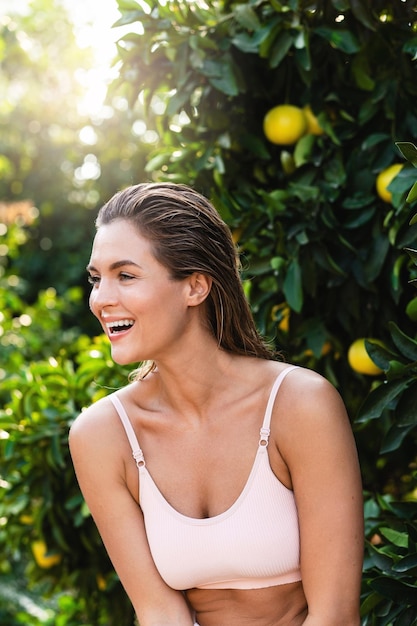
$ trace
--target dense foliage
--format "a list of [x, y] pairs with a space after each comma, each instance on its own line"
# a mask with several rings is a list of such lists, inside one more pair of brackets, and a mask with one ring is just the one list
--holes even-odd
[[[362, 612], [364, 626], [408, 626], [417, 623], [417, 390], [416, 292], [409, 279], [417, 278], [415, 195], [407, 196], [416, 179], [414, 147], [396, 145], [417, 138], [417, 22], [413, 1], [372, 0], [207, 2], [119, 0], [120, 24], [133, 26], [118, 43], [121, 66], [108, 101], [128, 103], [108, 121], [93, 124], [98, 139], [93, 147], [76, 144], [78, 122], [65, 126], [58, 149], [48, 138], [53, 116], [33, 101], [20, 110], [15, 134], [30, 123], [36, 105], [44, 140], [30, 138], [26, 175], [17, 187], [20, 135], [3, 142], [5, 174], [0, 182], [2, 197], [21, 201], [31, 196], [41, 215], [23, 227], [9, 222], [4, 235], [7, 246], [0, 286], [1, 348], [8, 363], [1, 377], [1, 527], [3, 573], [26, 559], [26, 575], [32, 583], [49, 584], [50, 591], [77, 589], [81, 602], [68, 609], [68, 623], [132, 625], [132, 615], [80, 496], [67, 453], [66, 439], [69, 423], [85, 405], [124, 381], [127, 372], [115, 369], [102, 338], [87, 338], [94, 332], [79, 313], [82, 309], [83, 244], [91, 235], [92, 208], [120, 186], [143, 179], [182, 181], [193, 185], [212, 199], [231, 227], [242, 254], [244, 285], [259, 326], [288, 359], [319, 370], [338, 387], [351, 413], [364, 477], [366, 540]], [[291, 104], [302, 110], [309, 105], [320, 127], [284, 145], [270, 142], [264, 134], [264, 116], [276, 105]], [[349, 366], [348, 348], [358, 338], [376, 339], [365, 346], [382, 373], [367, 377]], [[94, 152], [101, 166], [101, 177], [74, 183], [74, 163]], [[30, 556], [30, 546], [39, 538], [59, 554], [59, 562], [42, 570]], [[132, 147], [132, 124], [142, 118], [144, 127], [157, 133], [155, 146]], [[384, 200], [376, 188], [377, 177], [395, 162], [403, 165]], [[6, 28], [10, 51], [21, 58], [15, 31]], [[0, 125], [8, 129], [15, 107], [0, 111]], [[53, 244], [40, 256], [35, 249], [45, 238]], [[48, 163], [68, 163], [48, 176]], [[4, 56], [12, 80], [12, 53]]]

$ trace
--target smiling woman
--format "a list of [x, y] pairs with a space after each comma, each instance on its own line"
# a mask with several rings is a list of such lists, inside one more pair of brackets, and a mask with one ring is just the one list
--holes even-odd
[[239, 276], [239, 264], [231, 233], [209, 201], [189, 187], [168, 183], [150, 183], [132, 186], [116, 194], [100, 211], [88, 270], [92, 287], [89, 305], [110, 340], [113, 360], [121, 364], [144, 362], [129, 384], [84, 410], [71, 428], [70, 447], [79, 483], [113, 563], [132, 602], [141, 626], [240, 626], [251, 623], [260, 626], [359, 626], [359, 599], [363, 548], [362, 495], [355, 445], [343, 402], [331, 384], [314, 372], [279, 361], [256, 330]]

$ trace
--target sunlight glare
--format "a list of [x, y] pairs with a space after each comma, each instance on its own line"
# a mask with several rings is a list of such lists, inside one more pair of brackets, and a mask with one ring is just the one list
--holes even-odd
[[86, 145], [95, 145], [97, 142], [97, 135], [94, 129], [91, 125], [87, 125], [82, 128], [79, 133], [79, 137], [82, 143]]
[[[143, 35], [143, 29], [140, 22], [112, 28], [113, 24], [121, 17], [115, 0], [100, 0], [99, 9], [97, 0], [62, 0], [74, 25], [74, 32], [78, 46], [82, 49], [91, 48], [94, 54], [95, 62], [91, 69], [79, 69], [76, 75], [77, 80], [85, 89], [85, 97], [79, 102], [78, 110], [81, 115], [89, 115], [95, 122], [109, 117], [108, 107], [104, 103], [109, 83], [117, 77], [119, 72], [119, 65], [113, 63], [117, 50], [116, 43], [126, 32], [135, 32]], [[138, 8], [147, 12], [151, 9], [146, 3], [138, 1]]]

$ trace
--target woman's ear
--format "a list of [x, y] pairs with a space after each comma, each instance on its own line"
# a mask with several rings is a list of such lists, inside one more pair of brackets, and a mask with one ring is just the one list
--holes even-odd
[[189, 293], [189, 306], [196, 306], [202, 303], [207, 297], [210, 292], [212, 284], [212, 278], [204, 274], [200, 273], [193, 273], [189, 278], [189, 284], [190, 288]]

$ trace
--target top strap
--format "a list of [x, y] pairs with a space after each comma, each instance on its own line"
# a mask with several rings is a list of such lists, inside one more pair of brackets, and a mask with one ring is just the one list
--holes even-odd
[[112, 402], [120, 418], [126, 432], [130, 445], [132, 449], [132, 455], [135, 460], [137, 467], [144, 467], [145, 463], [144, 456], [137, 439], [130, 421], [122, 403], [115, 393], [109, 396], [109, 398]]
[[278, 375], [272, 387], [268, 401], [262, 426], [260, 430], [260, 439], [259, 444], [267, 447], [270, 433], [270, 425], [272, 413], [273, 406], [280, 386], [283, 381], [289, 372], [299, 367], [294, 365], [286, 368]]

